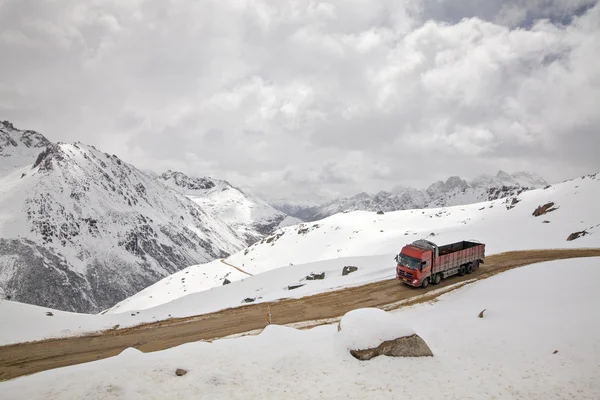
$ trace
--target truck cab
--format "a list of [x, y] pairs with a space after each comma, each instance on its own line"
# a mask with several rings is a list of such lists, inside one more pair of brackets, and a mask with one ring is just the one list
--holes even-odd
[[396, 278], [412, 286], [421, 286], [425, 278], [428, 278], [431, 274], [431, 269], [433, 265], [434, 248], [430, 248], [430, 246], [419, 246], [416, 241], [415, 243], [404, 246], [399, 254], [394, 258], [397, 264], [396, 269]]

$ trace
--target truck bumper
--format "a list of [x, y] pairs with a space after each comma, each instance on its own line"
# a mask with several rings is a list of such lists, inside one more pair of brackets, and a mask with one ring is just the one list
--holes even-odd
[[409, 278], [397, 275], [396, 278], [396, 280], [402, 281], [404, 283], [410, 286], [416, 287], [420, 286], [420, 284], [422, 283], [415, 279], [412, 279], [412, 280]]

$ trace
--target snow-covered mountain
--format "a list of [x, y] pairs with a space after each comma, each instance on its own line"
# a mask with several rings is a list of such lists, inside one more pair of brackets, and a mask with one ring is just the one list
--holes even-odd
[[419, 190], [412, 188], [398, 188], [394, 192], [382, 191], [373, 195], [363, 192], [350, 197], [337, 199], [322, 205], [314, 206], [295, 205], [279, 202], [272, 204], [275, 208], [306, 222], [316, 221], [341, 212], [358, 211], [382, 211], [387, 212], [399, 210], [439, 207], [470, 204], [512, 196], [527, 190], [542, 188], [548, 185], [542, 178], [531, 172], [517, 172], [510, 175], [503, 171], [499, 171], [496, 176], [482, 175], [475, 178], [469, 182], [457, 176], [450, 177], [445, 181], [439, 181], [432, 184], [425, 190]]
[[183, 173], [169, 170], [158, 178], [163, 183], [171, 187], [192, 200], [210, 213], [216, 216], [237, 231], [240, 236], [250, 245], [268, 235], [280, 227], [302, 223], [299, 219], [289, 216], [285, 213], [277, 210], [266, 202], [247, 193], [226, 181], [204, 177], [200, 178], [190, 177]]
[[224, 222], [204, 210], [197, 204], [116, 157], [82, 144], [51, 143], [39, 133], [19, 130], [6, 121], [0, 124], [0, 285], [5, 295], [17, 301], [71, 311], [94, 312], [107, 308], [166, 276], [188, 266], [226, 256], [244, 247], [243, 239]]

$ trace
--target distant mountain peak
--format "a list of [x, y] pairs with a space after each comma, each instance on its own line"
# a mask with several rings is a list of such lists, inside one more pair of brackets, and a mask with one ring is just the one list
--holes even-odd
[[462, 205], [506, 197], [523, 190], [543, 187], [548, 184], [541, 178], [532, 172], [517, 172], [511, 176], [500, 169], [495, 176], [485, 175], [480, 175], [469, 182], [458, 176], [450, 176], [445, 181], [439, 180], [430, 185], [426, 190], [419, 190], [412, 188], [404, 188], [400, 190], [396, 187], [393, 192], [381, 191], [374, 195], [370, 195], [364, 192], [349, 197], [333, 200], [322, 205], [304, 207], [279, 204], [277, 208], [306, 221], [314, 221], [340, 212], [360, 210], [367, 211], [393, 211], [397, 210]]
[[296, 224], [302, 222], [276, 209], [264, 201], [253, 196], [224, 180], [220, 180], [204, 177], [191, 177], [181, 172], [169, 170], [158, 177], [160, 182], [176, 190], [183, 190], [185, 195], [208, 212], [224, 221], [241, 235], [249, 245], [269, 234], [282, 225]]
[[161, 175], [161, 179], [165, 181], [172, 181], [175, 186], [186, 189], [191, 190], [207, 190], [212, 188], [216, 186], [215, 180], [208, 178], [203, 177], [201, 178], [197, 178], [191, 177], [181, 172], [169, 170]]

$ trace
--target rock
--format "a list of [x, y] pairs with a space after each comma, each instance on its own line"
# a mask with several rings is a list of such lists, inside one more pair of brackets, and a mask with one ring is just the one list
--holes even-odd
[[378, 215], [383, 215], [384, 213], [384, 212], [380, 210], [378, 211], [377, 212]]
[[532, 215], [536, 217], [543, 215], [549, 212], [555, 211], [558, 208], [554, 207], [554, 205], [556, 203], [552, 202], [550, 202], [542, 206], [538, 206], [534, 211]]
[[352, 266], [344, 266], [342, 272], [342, 276], [345, 276], [358, 270], [358, 267]]
[[587, 235], [588, 234], [585, 230], [583, 231], [575, 232], [570, 234], [567, 239], [567, 241], [571, 241], [583, 236]]
[[323, 280], [325, 277], [325, 272], [322, 272], [319, 274], [312, 273], [308, 276], [306, 276], [306, 279], [309, 280]]
[[478, 316], [479, 318], [483, 318], [484, 316], [484, 312], [487, 310], [485, 309], [481, 311]]
[[552, 353], [555, 354], [559, 353], [558, 352], [558, 350], [556, 350]]
[[434, 356], [431, 350], [424, 340], [416, 334], [412, 335], [407, 337], [403, 337], [381, 343], [379, 346], [373, 349], [357, 350], [351, 350], [350, 353], [356, 358], [360, 360], [369, 360], [372, 358], [382, 355], [396, 357], [421, 357]]
[[243, 301], [243, 302], [248, 303], [254, 302], [255, 300], [255, 298], [245, 298]]
[[226, 277], [223, 282], [223, 285], [226, 285], [231, 283], [231, 281], [229, 281]]
[[176, 373], [177, 376], [182, 376], [186, 374], [187, 374], [187, 370], [178, 368], [175, 373]]
[[542, 223], [546, 224], [551, 222], [548, 220], [544, 220]]
[[293, 284], [295, 285], [290, 285], [288, 286], [288, 290], [293, 290], [297, 288], [299, 288], [305, 285], [306, 284]]
[[51, 312], [46, 312], [46, 316], [53, 316], [53, 313]]

